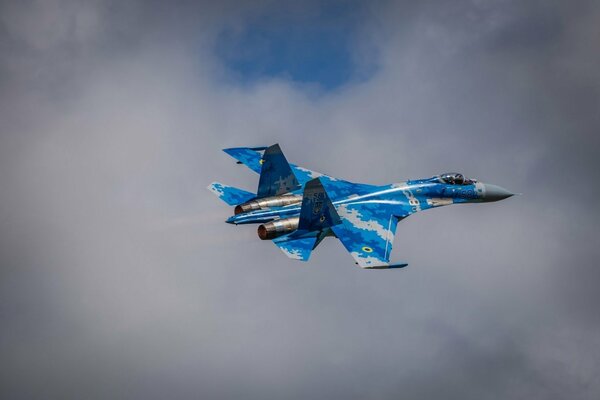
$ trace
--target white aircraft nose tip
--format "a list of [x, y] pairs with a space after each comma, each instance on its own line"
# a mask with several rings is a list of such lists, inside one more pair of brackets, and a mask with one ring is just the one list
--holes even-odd
[[488, 202], [501, 200], [512, 196], [515, 194], [501, 187], [495, 185], [489, 184], [484, 184], [484, 201], [488, 201]]

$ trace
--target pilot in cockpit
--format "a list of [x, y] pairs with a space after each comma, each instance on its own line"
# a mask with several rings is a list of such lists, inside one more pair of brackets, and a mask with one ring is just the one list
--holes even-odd
[[440, 176], [440, 179], [445, 183], [453, 185], [467, 185], [475, 183], [476, 181], [471, 179], [465, 178], [462, 174], [458, 173], [445, 173]]

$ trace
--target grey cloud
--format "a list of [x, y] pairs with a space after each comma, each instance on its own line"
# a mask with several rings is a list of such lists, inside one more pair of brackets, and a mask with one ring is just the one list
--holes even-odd
[[[1, 280], [0, 285], [0, 391], [5, 398], [431, 398], [596, 398], [600, 388], [598, 377], [598, 238], [597, 181], [599, 65], [597, 46], [599, 7], [592, 2], [474, 2], [375, 3], [365, 15], [356, 55], [378, 63], [377, 74], [366, 82], [352, 83], [333, 92], [312, 96], [310, 89], [279, 79], [239, 88], [220, 80], [223, 66], [211, 50], [217, 33], [270, 10], [272, 3], [241, 3], [83, 2], [2, 3], [0, 79], [0, 227]], [[222, 224], [229, 211], [204, 188], [214, 179], [252, 190], [258, 179], [219, 151], [226, 146], [271, 144], [278, 141], [292, 162], [351, 180], [380, 183], [456, 170], [525, 194], [502, 203], [435, 210], [404, 220], [398, 228], [393, 259], [409, 261], [407, 270], [372, 273], [357, 269], [338, 242], [325, 240], [306, 266], [287, 259], [272, 245], [258, 240], [253, 229]]]

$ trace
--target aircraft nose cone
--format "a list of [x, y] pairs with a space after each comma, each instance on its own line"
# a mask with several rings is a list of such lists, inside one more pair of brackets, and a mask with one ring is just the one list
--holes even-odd
[[501, 187], [495, 185], [489, 184], [484, 184], [484, 196], [483, 200], [487, 202], [497, 201], [500, 200], [505, 199], [514, 195], [515, 194]]

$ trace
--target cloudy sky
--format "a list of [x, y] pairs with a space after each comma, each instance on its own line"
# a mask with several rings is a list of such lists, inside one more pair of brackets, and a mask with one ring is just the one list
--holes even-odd
[[[600, 392], [600, 220], [598, 179], [600, 142], [600, 5], [593, 1], [331, 1], [327, 2], [235, 1], [206, 2], [29, 0], [0, 2], [0, 396], [7, 399], [64, 398], [423, 399], [597, 399]], [[410, 217], [398, 225], [392, 261], [410, 263], [404, 270], [361, 271], [336, 239], [325, 240], [306, 265], [286, 258], [273, 244], [258, 240], [254, 227], [223, 224], [232, 211], [205, 189], [214, 180], [255, 191], [258, 177], [220, 151], [224, 147], [269, 145], [278, 142], [293, 163], [353, 181], [381, 184], [456, 170], [525, 195], [496, 203], [441, 208]]]

